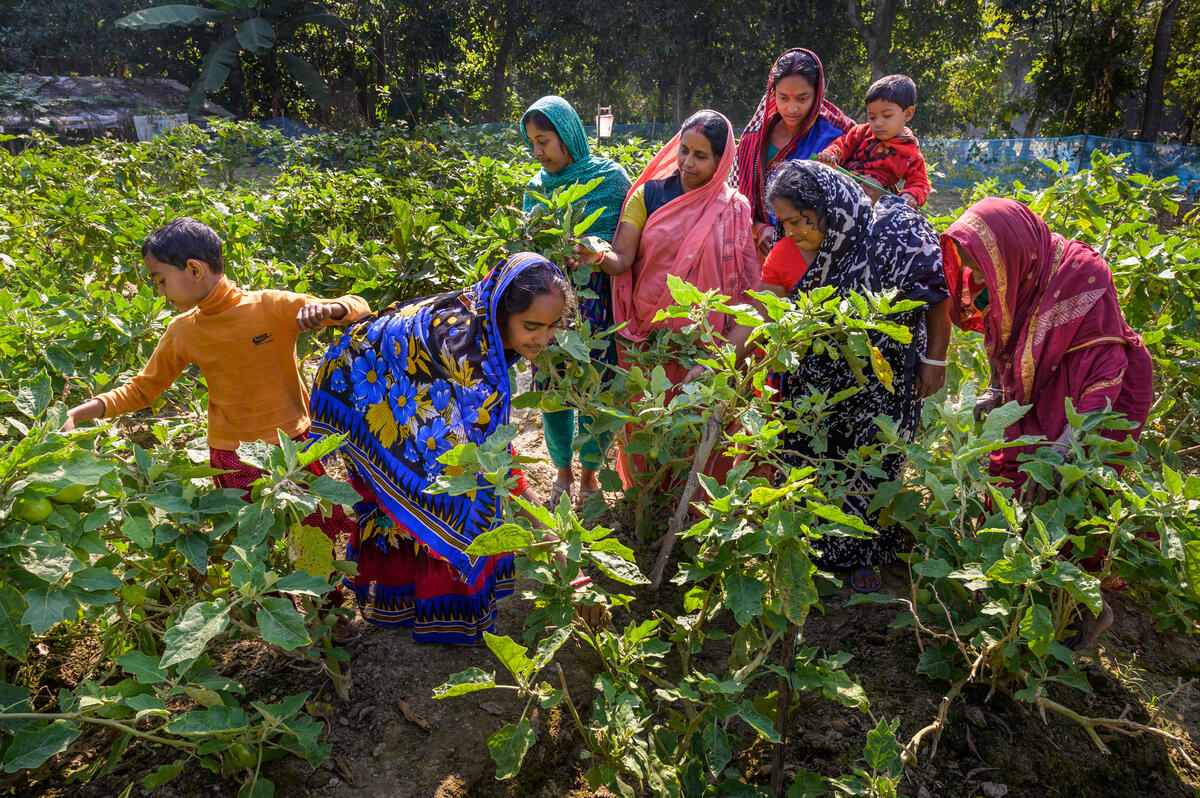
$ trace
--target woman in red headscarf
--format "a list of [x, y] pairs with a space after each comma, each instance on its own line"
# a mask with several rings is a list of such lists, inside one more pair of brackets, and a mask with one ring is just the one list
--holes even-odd
[[[1089, 245], [1051, 233], [1044, 220], [1020, 202], [990, 197], [971, 206], [941, 237], [944, 269], [951, 298], [951, 318], [961, 328], [983, 331], [992, 372], [991, 385], [977, 403], [976, 416], [980, 417], [1004, 402], [1014, 400], [1033, 408], [1005, 431], [1008, 441], [1024, 435], [1040, 435], [1063, 446], [1074, 432], [1067, 423], [1065, 400], [1069, 397], [1079, 413], [1110, 407], [1138, 425], [1137, 429], [1102, 431], [1111, 439], [1138, 438], [1153, 400], [1152, 360], [1140, 337], [1124, 322], [1109, 266]], [[991, 472], [1016, 489], [1023, 484], [1025, 475], [1018, 472], [1019, 456], [1033, 447], [1014, 447], [992, 453]]]
[[751, 203], [753, 214], [753, 230], [760, 259], [765, 259], [778, 238], [771, 209], [765, 200], [765, 190], [772, 174], [789, 160], [806, 159], [820, 152], [856, 123], [832, 103], [824, 99], [824, 76], [822, 64], [814, 52], [801, 48], [793, 48], [782, 54], [773, 65], [768, 77], [767, 90], [751, 120], [746, 126], [738, 143], [733, 183]]

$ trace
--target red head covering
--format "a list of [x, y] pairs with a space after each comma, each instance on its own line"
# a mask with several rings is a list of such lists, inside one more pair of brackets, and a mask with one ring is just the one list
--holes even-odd
[[818, 118], [822, 118], [844, 132], [856, 123], [832, 103], [824, 99], [824, 70], [819, 58], [813, 52], [803, 48], [792, 48], [779, 56], [768, 75], [767, 89], [754, 115], [743, 131], [738, 145], [734, 181], [738, 188], [752, 203], [756, 222], [765, 222], [767, 218], [765, 207], [763, 177], [763, 154], [770, 132], [781, 117], [776, 105], [775, 94], [775, 82], [772, 77], [779, 62], [793, 53], [803, 53], [816, 63], [817, 77], [812, 105], [795, 136], [779, 152], [775, 159], [787, 159], [811, 130]]
[[[1088, 245], [1051, 232], [1043, 219], [1021, 203], [1007, 199], [987, 198], [971, 206], [941, 237], [944, 269], [952, 300], [951, 317], [961, 328], [982, 329], [989, 356], [997, 366], [1002, 385], [1010, 399], [1032, 404], [1042, 382], [1060, 365], [1066, 355], [1099, 343], [1122, 342], [1132, 347], [1142, 347], [1141, 340], [1126, 323], [1120, 311], [1111, 273], [1105, 261]], [[967, 252], [978, 268], [988, 291], [989, 303], [983, 315], [972, 306], [969, 289], [972, 269], [964, 266], [953, 243]]]

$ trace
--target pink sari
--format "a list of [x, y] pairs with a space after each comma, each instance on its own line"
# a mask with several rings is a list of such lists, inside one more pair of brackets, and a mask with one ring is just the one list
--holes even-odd
[[[1071, 398], [1077, 411], [1084, 412], [1111, 407], [1139, 425], [1136, 430], [1104, 432], [1116, 440], [1129, 434], [1138, 439], [1153, 400], [1152, 360], [1140, 337], [1124, 322], [1109, 266], [1090, 246], [1052, 233], [1042, 219], [1019, 202], [988, 197], [969, 208], [942, 236], [943, 263], [952, 300], [951, 318], [960, 328], [982, 330], [989, 357], [996, 366], [1006, 399], [1032, 405], [1032, 410], [1005, 432], [1009, 440], [1024, 435], [1041, 435], [1054, 441], [1066, 428], [1065, 398]], [[990, 301], [983, 315], [974, 308], [969, 292], [971, 269], [964, 267], [952, 242], [964, 248], [980, 268]], [[992, 454], [991, 471], [1017, 487], [1025, 476], [1017, 472], [1019, 454], [1030, 449], [1021, 446]]]
[[[629, 341], [642, 342], [652, 330], [668, 322], [677, 329], [685, 325], [684, 320], [656, 323], [652, 320], [658, 311], [674, 304], [667, 285], [668, 275], [676, 276], [704, 291], [715, 289], [739, 302], [746, 302], [745, 291], [757, 288], [762, 274], [751, 233], [750, 205], [744, 196], [725, 182], [736, 157], [731, 127], [725, 147], [714, 176], [705, 185], [683, 194], [655, 211], [647, 221], [641, 235], [637, 257], [631, 269], [612, 278], [615, 324], [626, 324], [619, 334]], [[629, 193], [650, 180], [664, 179], [676, 173], [680, 137], [678, 133], [652, 160], [633, 185]], [[714, 328], [726, 335], [733, 327], [732, 320], [712, 317]]]
[[[612, 278], [614, 322], [627, 325], [619, 331], [621, 366], [628, 367], [624, 348], [642, 343], [651, 331], [667, 324], [678, 330], [687, 324], [686, 320], [652, 321], [659, 310], [675, 304], [668, 287], [668, 276], [674, 275], [704, 291], [716, 289], [736, 303], [747, 302], [746, 292], [758, 288], [762, 272], [751, 232], [751, 209], [746, 197], [725, 183], [736, 156], [732, 129], [726, 120], [728, 132], [725, 149], [710, 182], [673, 199], [650, 215], [642, 231], [636, 259], [631, 269]], [[667, 178], [676, 173], [680, 137], [678, 133], [652, 160], [637, 179], [629, 193], [648, 181]], [[622, 450], [618, 458], [618, 469], [627, 487], [633, 484], [634, 473], [644, 468], [640, 457], [629, 458]], [[709, 319], [716, 331], [727, 336], [734, 327], [733, 320], [723, 314], [713, 314]], [[680, 363], [664, 364], [668, 377], [675, 386], [681, 383], [687, 371]], [[714, 477], [729, 469], [713, 465]]]

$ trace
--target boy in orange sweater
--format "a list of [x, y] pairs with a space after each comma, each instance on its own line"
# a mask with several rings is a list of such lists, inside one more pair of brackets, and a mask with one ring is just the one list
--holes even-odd
[[[192, 364], [197, 365], [208, 386], [208, 441], [212, 466], [228, 471], [213, 478], [220, 488], [248, 488], [263, 472], [239, 459], [235, 450], [241, 442], [278, 441], [278, 430], [295, 439], [305, 438], [310, 425], [308, 393], [297, 368], [295, 346], [301, 331], [351, 322], [370, 313], [365, 300], [352, 294], [331, 300], [277, 290], [243, 292], [224, 275], [221, 239], [212, 228], [192, 218], [181, 217], [152, 233], [141, 246], [144, 266], [157, 291], [181, 313], [171, 321], [146, 366], [125, 385], [70, 408], [64, 431], [95, 418], [110, 418], [148, 406]], [[354, 522], [337, 506], [332, 517], [324, 518], [319, 511], [305, 519], [305, 523], [320, 527], [332, 540], [341, 531], [350, 531]], [[315, 461], [308, 469], [317, 476], [325, 472]]]
[[[915, 113], [916, 87], [911, 78], [898, 74], [884, 77], [872, 84], [866, 94], [867, 123], [854, 126], [817, 155], [817, 159], [831, 166], [838, 166], [872, 180], [891, 193], [898, 193], [910, 206], [917, 207], [924, 204], [931, 189], [924, 161], [916, 137], [906, 125]], [[873, 201], [879, 196], [869, 188], [864, 188]]]

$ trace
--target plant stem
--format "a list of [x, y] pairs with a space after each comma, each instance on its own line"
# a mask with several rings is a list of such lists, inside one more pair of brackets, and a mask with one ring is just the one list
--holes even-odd
[[673, 548], [689, 511], [691, 498], [699, 485], [699, 477], [703, 472], [713, 449], [726, 412], [726, 404], [718, 403], [713, 409], [706, 426], [705, 433], [694, 456], [691, 469], [675, 513], [671, 521], [667, 537], [661, 548], [650, 576], [652, 589], [657, 589], [660, 585]]
[[771, 789], [777, 795], [781, 792], [787, 731], [787, 719], [790, 712], [790, 703], [792, 690], [790, 684], [790, 675], [793, 669], [795, 657], [795, 643], [799, 628], [797, 624], [788, 622], [781, 654], [781, 663], [789, 676], [779, 675], [779, 696], [774, 727], [780, 738], [780, 742], [775, 745], [771, 778]]
[[936, 754], [937, 743], [941, 733], [945, 726], [949, 708], [954, 699], [958, 697], [966, 684], [973, 680], [977, 670], [990, 652], [992, 647], [988, 647], [981, 652], [966, 675], [952, 686], [950, 690], [943, 696], [937, 715], [934, 721], [918, 731], [903, 748], [902, 759], [907, 766], [912, 767], [917, 764], [917, 750], [922, 739], [928, 734], [934, 734], [930, 759]]
[[570, 713], [581, 736], [590, 749], [595, 751], [596, 747], [586, 729], [572, 701], [561, 664], [556, 661], [555, 663], [565, 701], [568, 707]]
[[84, 722], [116, 729], [123, 733], [136, 737], [158, 743], [191, 750], [198, 748], [200, 744], [160, 737], [154, 734], [140, 731], [133, 727], [114, 720], [89, 716], [78, 713], [0, 713], [0, 720], [63, 720]]

